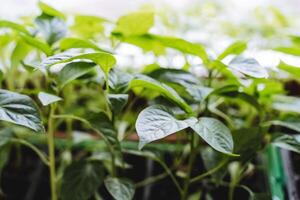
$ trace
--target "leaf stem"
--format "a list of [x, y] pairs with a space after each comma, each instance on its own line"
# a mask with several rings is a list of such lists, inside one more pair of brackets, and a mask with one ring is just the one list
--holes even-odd
[[226, 164], [228, 159], [225, 159], [221, 162], [215, 167], [204, 173], [199, 175], [200, 176], [197, 176], [192, 179], [191, 179], [190, 183], [193, 183], [199, 181], [208, 176], [216, 172], [220, 169]]
[[55, 152], [54, 133], [54, 115], [56, 107], [56, 104], [52, 104], [51, 106], [50, 104], [50, 112], [48, 120], [48, 133], [47, 131], [48, 138], [48, 142], [49, 160], [50, 177], [51, 193], [51, 200], [57, 200], [56, 185], [56, 179], [55, 160]]
[[195, 148], [195, 135], [192, 131], [191, 136], [190, 143], [191, 153], [191, 154], [188, 161], [188, 167], [187, 176], [185, 180], [183, 190], [181, 194], [181, 200], [186, 200], [187, 198], [190, 182], [191, 177], [192, 173], [193, 165], [196, 158], [198, 148]]

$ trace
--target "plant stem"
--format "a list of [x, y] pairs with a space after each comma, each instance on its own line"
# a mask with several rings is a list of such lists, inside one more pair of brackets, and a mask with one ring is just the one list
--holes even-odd
[[193, 178], [194, 179], [191, 179], [190, 183], [193, 183], [203, 179], [204, 178], [216, 172], [220, 169], [226, 164], [228, 159], [224, 159], [224, 160], [217, 165], [217, 166], [202, 174], [198, 176]]
[[194, 133], [191, 133], [190, 146], [191, 150], [191, 154], [188, 161], [188, 167], [187, 176], [185, 180], [183, 190], [181, 196], [181, 200], [185, 200], [187, 199], [188, 191], [190, 183], [191, 176], [194, 162], [196, 157], [198, 148], [195, 148], [194, 143], [195, 143], [194, 139], [195, 141]]
[[55, 160], [55, 152], [54, 133], [54, 119], [53, 117], [55, 112], [56, 106], [55, 104], [51, 105], [50, 106], [50, 112], [48, 122], [48, 134], [47, 132], [48, 138], [48, 142], [49, 160], [50, 177], [51, 193], [51, 200], [57, 200], [56, 185], [56, 179]]
[[165, 172], [163, 173], [162, 173], [158, 175], [150, 177], [142, 181], [135, 184], [135, 188], [137, 188], [145, 186], [161, 180], [168, 176], [168, 174], [169, 173]]

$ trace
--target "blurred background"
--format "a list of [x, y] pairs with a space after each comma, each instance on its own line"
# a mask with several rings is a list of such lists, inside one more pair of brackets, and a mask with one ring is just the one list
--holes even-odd
[[[141, 9], [148, 9], [155, 10], [157, 18], [155, 25], [150, 32], [181, 37], [193, 42], [199, 42], [205, 45], [212, 57], [219, 53], [228, 45], [237, 40], [243, 40], [248, 42], [248, 50], [245, 52], [247, 56], [254, 57], [264, 66], [274, 68], [281, 61], [289, 63], [293, 65], [300, 65], [300, 59], [290, 55], [284, 54], [270, 50], [274, 47], [279, 46], [289, 46], [290, 44], [287, 35], [300, 35], [300, 15], [300, 0], [225, 0], [148, 0], [132, 0], [128, 1], [120, 0], [112, 0], [108, 1], [104, 0], [44, 0], [44, 2], [67, 14], [73, 15], [77, 14], [88, 15], [96, 15], [115, 22], [118, 17], [130, 12]], [[37, 4], [38, 0], [0, 0], [1, 4], [0, 9], [0, 18], [5, 19], [19, 21], [26, 16], [38, 15], [39, 12]], [[119, 48], [118, 63], [121, 66], [129, 66], [134, 68], [153, 63], [154, 56], [150, 53], [146, 54], [140, 49], [131, 45], [123, 44], [124, 48]], [[184, 62], [184, 58], [179, 54], [173, 53], [172, 60], [168, 60], [164, 57], [158, 58], [158, 62], [162, 67], [169, 65], [176, 67], [181, 67]], [[197, 65], [201, 61], [191, 57], [190, 63]], [[112, 29], [107, 28], [107, 33]]]

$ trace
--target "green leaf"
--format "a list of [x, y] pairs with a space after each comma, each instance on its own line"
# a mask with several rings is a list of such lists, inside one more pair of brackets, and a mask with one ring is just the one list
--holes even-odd
[[214, 118], [204, 117], [202, 117], [198, 119], [198, 121], [190, 126], [197, 134], [213, 148], [218, 151], [227, 154], [232, 154], [233, 150], [233, 141], [232, 136], [230, 131], [223, 123], [218, 120]]
[[289, 73], [290, 75], [295, 77], [300, 78], [300, 67], [289, 65], [285, 63], [282, 60], [278, 66], [278, 68], [284, 71]]
[[285, 134], [276, 134], [272, 139], [272, 144], [273, 144], [281, 148], [288, 150], [293, 151], [297, 153], [300, 153], [300, 143], [294, 136]]
[[191, 124], [195, 123], [197, 120], [194, 118], [183, 120], [177, 120], [171, 110], [163, 106], [159, 105], [155, 105], [146, 108], [139, 114], [135, 125], [137, 133], [140, 139], [139, 145], [139, 149], [143, 148], [147, 144], [153, 141], [161, 139], [169, 135], [187, 128]]
[[140, 87], [141, 87], [153, 90], [159, 92], [164, 96], [170, 100], [174, 102], [184, 110], [188, 113], [192, 113], [193, 111], [191, 107], [180, 97], [174, 89], [163, 83], [161, 83], [157, 81], [156, 80], [144, 75], [137, 75], [136, 77], [132, 79], [129, 85], [129, 88]]
[[226, 86], [219, 88], [210, 93], [211, 96], [212, 94], [221, 96], [233, 99], [235, 100], [238, 99], [242, 100], [247, 103], [254, 107], [256, 110], [260, 112], [261, 111], [261, 107], [258, 101], [255, 97], [248, 94], [244, 92], [239, 91], [239, 87], [235, 85], [226, 85]]
[[241, 57], [237, 57], [230, 62], [229, 64], [229, 68], [231, 68], [231, 69], [242, 73], [249, 76], [256, 78], [266, 78], [268, 77], [268, 73], [266, 69], [261, 66], [255, 59], [251, 58], [246, 58], [239, 56]]
[[94, 38], [98, 35], [103, 33], [104, 29], [103, 23], [109, 21], [105, 19], [95, 16], [94, 16], [79, 15], [75, 16], [75, 21], [73, 26], [71, 26], [71, 30], [81, 37], [86, 38]]
[[96, 65], [94, 63], [86, 62], [71, 62], [73, 63], [69, 63], [62, 68], [58, 75], [58, 83], [60, 88], [62, 88], [67, 84], [72, 81], [78, 78], [87, 73], [93, 69], [94, 69]]
[[20, 35], [23, 40], [29, 45], [34, 47], [42, 51], [43, 52], [48, 56], [52, 55], [53, 53], [53, 52], [50, 46], [46, 43], [44, 43], [44, 42], [37, 38], [32, 37], [27, 35], [22, 34]]
[[18, 40], [16, 43], [16, 45], [11, 55], [11, 68], [15, 69], [20, 65], [22, 60], [27, 56], [30, 51], [30, 47], [23, 41], [22, 40]]
[[41, 33], [46, 40], [49, 45], [51, 45], [65, 36], [67, 32], [67, 27], [64, 21], [61, 19], [60, 18], [51, 16], [44, 13], [42, 15], [38, 16], [35, 20], [35, 22], [38, 27], [38, 31], [41, 32]]
[[293, 47], [278, 47], [274, 49], [274, 50], [284, 53], [296, 56], [300, 56], [300, 48], [295, 46], [291, 46]]
[[58, 101], [60, 101], [63, 99], [55, 95], [43, 92], [39, 92], [38, 95], [38, 97], [43, 106], [45, 106], [49, 105]]
[[150, 76], [160, 81], [167, 83], [174, 83], [184, 88], [185, 91], [195, 100], [199, 102], [206, 98], [212, 90], [213, 89], [200, 85], [200, 82], [197, 77], [192, 74], [188, 72], [183, 70], [173, 69], [160, 68], [151, 72], [149, 75]]
[[131, 74], [116, 68], [114, 68], [110, 71], [109, 76], [109, 84], [110, 88], [111, 88], [118, 93], [120, 93], [124, 91], [128, 86], [133, 77]]
[[181, 84], [182, 83], [196, 84], [200, 84], [200, 82], [196, 76], [186, 71], [178, 69], [166, 68], [159, 68], [150, 72], [148, 75], [153, 78], [162, 82], [169, 82]]
[[31, 35], [29, 31], [23, 26], [19, 24], [9, 21], [5, 20], [0, 20], [0, 28], [9, 28], [15, 30], [15, 31], [23, 33], [29, 36]]
[[195, 101], [199, 102], [203, 101], [206, 97], [210, 95], [213, 90], [213, 89], [208, 87], [196, 85], [194, 84], [184, 83], [180, 84], [183, 86], [188, 93], [192, 96]]
[[90, 60], [99, 65], [103, 71], [107, 74], [114, 65], [115, 65], [116, 61], [116, 60], [113, 55], [107, 53], [101, 52], [96, 53], [76, 54], [68, 52], [64, 52], [64, 53], [54, 55], [54, 56], [49, 57], [42, 62], [41, 67], [41, 68], [45, 68], [53, 66], [53, 65], [63, 63], [70, 62], [77, 59], [83, 59]]
[[276, 95], [274, 98], [273, 103], [272, 105], [273, 109], [285, 112], [299, 113], [300, 115], [300, 109], [299, 111], [300, 105], [300, 98], [291, 96], [280, 95]]
[[166, 47], [176, 49], [182, 52], [200, 57], [203, 61], [203, 62], [207, 62], [208, 60], [208, 56], [206, 52], [204, 47], [200, 44], [198, 44], [192, 43], [183, 39], [174, 37], [165, 36], [155, 35], [151, 35], [152, 38], [158, 41]]
[[119, 143], [117, 139], [117, 134], [115, 130], [112, 122], [109, 118], [106, 113], [102, 112], [94, 113], [96, 112], [88, 112], [88, 115], [85, 117], [94, 129], [104, 134], [107, 138], [112, 144], [117, 144]]
[[247, 47], [247, 43], [246, 43], [242, 41], [237, 41], [233, 43], [229, 46], [218, 56], [218, 60], [221, 60], [225, 58], [226, 57], [231, 54], [238, 55], [242, 53]]
[[121, 16], [118, 20], [116, 24], [117, 24], [113, 32], [117, 33], [121, 33], [122, 35], [127, 36], [141, 35], [146, 34], [149, 30], [154, 24], [154, 13], [152, 12], [145, 12], [141, 11], [139, 12], [134, 12], [124, 16]]
[[47, 4], [40, 1], [39, 1], [38, 5], [41, 10], [48, 15], [58, 17], [62, 19], [65, 19], [65, 15], [61, 12], [52, 7]]
[[31, 129], [37, 132], [41, 132], [45, 130], [44, 129], [41, 118], [40, 117], [38, 109], [33, 101], [30, 97], [16, 93], [1, 89], [0, 92], [0, 120], [23, 126]]
[[129, 181], [124, 179], [109, 177], [107, 178], [106, 178], [104, 182], [105, 186], [108, 191], [113, 197], [116, 200], [132, 200], [134, 195], [135, 191], [134, 185]]
[[273, 120], [275, 121], [271, 121], [271, 123], [272, 125], [281, 126], [295, 131], [300, 132], [300, 120], [289, 120], [285, 121]]
[[73, 48], [89, 48], [93, 49], [97, 51], [100, 51], [109, 53], [109, 52], [100, 48], [95, 44], [92, 42], [88, 40], [77, 38], [65, 38], [60, 41], [60, 49], [64, 51], [65, 50]]
[[239, 85], [240, 84], [238, 79], [237, 78], [233, 73], [230, 69], [229, 71], [229, 67], [222, 62], [218, 60], [215, 60], [210, 63], [213, 69], [215, 69], [219, 72], [224, 76], [228, 78], [228, 84], [230, 81], [230, 83]]
[[154, 39], [153, 38], [151, 35], [147, 34], [143, 35], [135, 36], [123, 37], [122, 36], [122, 41], [127, 43], [132, 44], [139, 47], [145, 51], [146, 52], [152, 51], [155, 55], [161, 55], [165, 53], [165, 46], [158, 41]]
[[92, 161], [94, 162], [84, 161], [79, 161], [73, 163], [65, 169], [62, 179], [61, 192], [61, 196], [62, 200], [82, 200], [89, 199], [97, 190], [100, 186], [103, 180], [103, 169], [100, 162]]
[[126, 94], [109, 94], [107, 95], [109, 102], [108, 100], [111, 110], [113, 111], [114, 115], [118, 115], [122, 110], [126, 104], [128, 100], [128, 96], [130, 95]]
[[236, 130], [233, 131], [232, 134], [234, 142], [234, 152], [239, 154], [241, 160], [246, 162], [247, 161], [253, 158], [258, 150], [262, 148], [263, 138], [264, 134], [263, 130], [259, 127], [253, 127], [249, 128], [244, 128]]

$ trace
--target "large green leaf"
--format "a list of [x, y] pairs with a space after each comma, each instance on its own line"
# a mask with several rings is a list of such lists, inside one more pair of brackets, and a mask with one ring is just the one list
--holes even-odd
[[52, 49], [51, 48], [48, 44], [37, 38], [23, 34], [20, 35], [23, 40], [29, 45], [34, 47], [40, 50], [46, 54], [48, 56], [52, 55], [53, 53]]
[[118, 19], [117, 24], [114, 30], [114, 33], [120, 33], [125, 36], [130, 36], [146, 34], [149, 30], [154, 24], [154, 13], [152, 12], [144, 12], [140, 11], [138, 12], [134, 12], [127, 15], [123, 16]]
[[90, 41], [85, 39], [77, 38], [65, 38], [60, 41], [60, 48], [63, 50], [65, 50], [73, 48], [88, 48], [93, 49], [97, 51], [99, 51], [108, 52], [98, 47], [97, 45]]
[[99, 187], [103, 181], [103, 169], [100, 162], [94, 161], [78, 161], [73, 163], [65, 169], [62, 180], [61, 191], [61, 196], [62, 200], [86, 200], [90, 198]]
[[92, 61], [100, 66], [103, 71], [107, 74], [110, 70], [115, 64], [116, 60], [112, 54], [102, 52], [94, 53], [76, 54], [68, 52], [64, 52], [64, 53], [54, 55], [54, 56], [49, 57], [42, 62], [41, 67], [41, 68], [45, 68], [50, 67], [56, 64], [70, 62], [74, 60], [81, 59], [91, 60]]
[[31, 35], [29, 31], [23, 26], [19, 24], [9, 21], [5, 20], [0, 20], [0, 28], [9, 28], [14, 30], [25, 34], [30, 36]]
[[229, 68], [231, 68], [231, 69], [242, 73], [249, 76], [256, 78], [266, 78], [268, 77], [268, 73], [266, 69], [261, 66], [255, 59], [251, 58], [246, 58], [239, 56], [232, 60], [229, 64]]
[[58, 77], [58, 83], [61, 89], [63, 87], [70, 82], [76, 79], [92, 70], [96, 65], [94, 63], [88, 62], [82, 62], [78, 61], [80, 62], [73, 62], [69, 63], [63, 67], [63, 69], [59, 72]]
[[140, 87], [141, 87], [153, 90], [159, 92], [170, 100], [174, 102], [184, 110], [188, 113], [192, 113], [193, 112], [191, 107], [180, 97], [174, 89], [163, 83], [161, 83], [156, 80], [144, 75], [137, 75], [136, 77], [132, 79], [129, 85], [129, 88]]
[[37, 132], [41, 132], [44, 131], [43, 125], [39, 113], [38, 109], [33, 101], [30, 97], [13, 92], [1, 89], [0, 92], [0, 120], [5, 121], [26, 127], [31, 129]]
[[300, 153], [300, 143], [294, 136], [285, 134], [276, 134], [272, 139], [272, 144], [273, 144], [281, 148], [286, 149], [290, 151], [293, 151], [297, 153]]
[[300, 67], [289, 65], [281, 61], [279, 65], [278, 64], [278, 68], [289, 73], [290, 75], [295, 77], [300, 78]]
[[135, 191], [134, 185], [129, 181], [124, 179], [109, 177], [105, 179], [104, 183], [106, 188], [111, 195], [115, 200], [132, 200], [134, 195]]
[[63, 99], [55, 95], [43, 92], [39, 92], [38, 95], [38, 97], [43, 106], [45, 106], [49, 105], [58, 101], [60, 101]]
[[218, 151], [227, 154], [232, 154], [233, 150], [233, 141], [232, 136], [230, 131], [223, 123], [218, 120], [214, 118], [204, 117], [202, 117], [198, 119], [198, 121], [190, 126], [197, 134], [213, 148]]
[[231, 54], [238, 55], [244, 51], [247, 47], [247, 44], [245, 42], [241, 41], [237, 41], [233, 43], [226, 48], [218, 57], [219, 60], [221, 60], [225, 58], [226, 57]]
[[67, 27], [65, 23], [61, 18], [52, 16], [44, 13], [41, 14], [43, 15], [38, 16], [35, 20], [35, 22], [38, 28], [38, 30], [43, 36], [46, 39], [47, 43], [51, 45], [65, 36], [67, 31]]
[[139, 146], [140, 150], [144, 145], [153, 141], [161, 139], [169, 135], [182, 130], [188, 127], [192, 124], [197, 121], [195, 118], [192, 118], [184, 120], [179, 120], [175, 118], [171, 110], [163, 106], [159, 105], [155, 105], [147, 108], [142, 111], [139, 115], [137, 119], [135, 127], [138, 135], [140, 139]]

